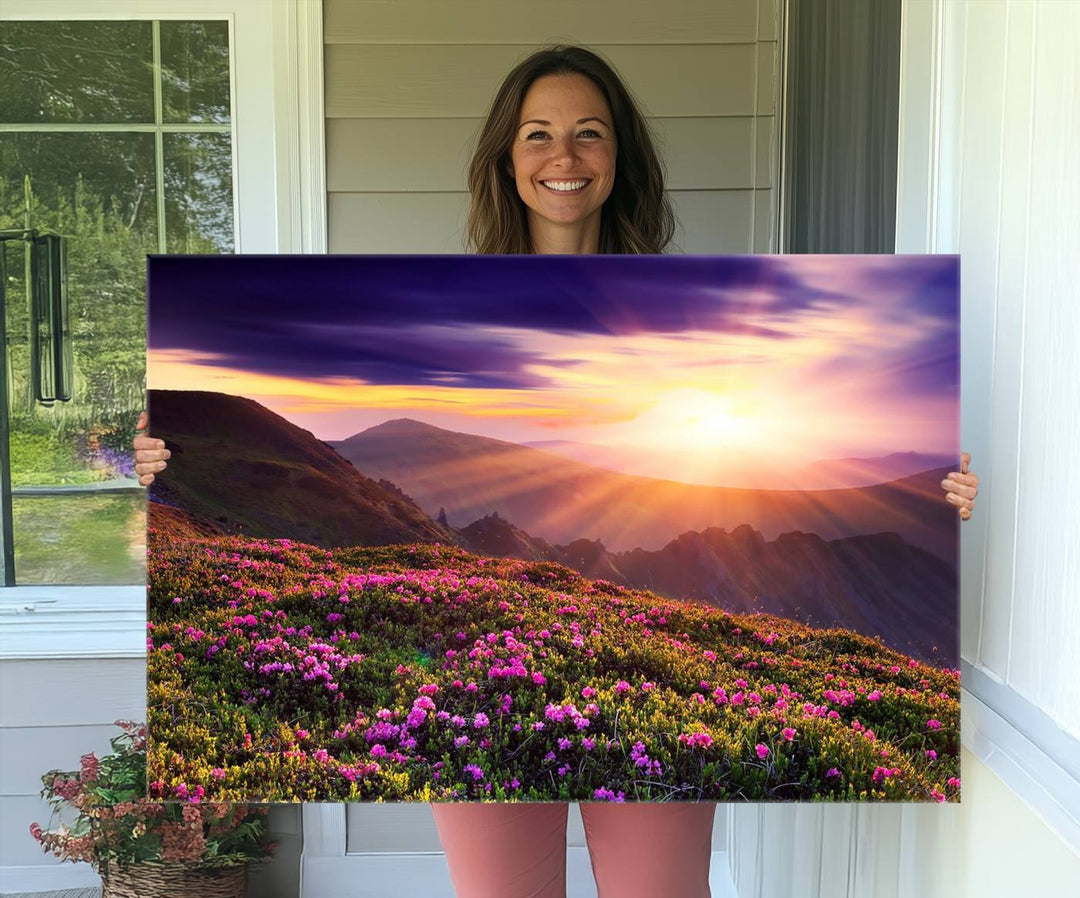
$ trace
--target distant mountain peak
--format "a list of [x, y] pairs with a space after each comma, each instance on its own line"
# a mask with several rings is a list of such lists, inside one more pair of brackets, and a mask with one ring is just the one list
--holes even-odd
[[408, 417], [392, 419], [366, 429], [361, 433], [385, 433], [415, 431], [420, 432], [429, 432], [433, 431], [448, 432], [442, 428]]

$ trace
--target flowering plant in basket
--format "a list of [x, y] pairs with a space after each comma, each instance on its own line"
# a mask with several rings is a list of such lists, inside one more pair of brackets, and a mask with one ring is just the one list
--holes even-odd
[[188, 802], [168, 803], [146, 800], [146, 726], [123, 720], [115, 722], [123, 732], [110, 741], [114, 752], [99, 758], [92, 753], [81, 756], [81, 770], [72, 772], [52, 770], [42, 776], [42, 797], [54, 808], [50, 828], [59, 816], [77, 812], [73, 822], [62, 823], [55, 829], [44, 830], [37, 822], [30, 825], [31, 834], [44, 848], [62, 860], [87, 861], [106, 878], [113, 867], [123, 869], [136, 864], [182, 864], [191, 868], [210, 870], [269, 859], [274, 847], [268, 838], [265, 816], [269, 806], [222, 803], [200, 803], [196, 794]]

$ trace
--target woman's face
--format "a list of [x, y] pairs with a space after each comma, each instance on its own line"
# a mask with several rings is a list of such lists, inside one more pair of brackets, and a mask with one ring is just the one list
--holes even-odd
[[537, 227], [599, 226], [601, 208], [611, 193], [615, 176], [616, 145], [612, 116], [602, 93], [590, 79], [579, 73], [542, 76], [531, 85], [521, 105], [518, 128], [511, 149], [511, 165], [518, 192], [528, 211], [530, 230], [535, 240]]

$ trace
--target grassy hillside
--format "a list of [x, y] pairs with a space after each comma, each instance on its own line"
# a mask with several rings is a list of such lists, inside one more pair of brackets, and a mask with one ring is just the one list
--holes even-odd
[[959, 674], [917, 662], [864, 637], [837, 629], [817, 630], [767, 615], [738, 615], [586, 579], [555, 563], [482, 558], [447, 546], [421, 545], [325, 550], [292, 542], [225, 537], [177, 542], [151, 532], [148, 700], [151, 742], [148, 778], [156, 795], [221, 800], [957, 800], [959, 793]]

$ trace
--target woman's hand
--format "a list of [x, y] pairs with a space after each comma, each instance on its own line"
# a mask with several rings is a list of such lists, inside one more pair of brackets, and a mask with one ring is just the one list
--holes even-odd
[[941, 487], [946, 490], [946, 500], [958, 508], [960, 518], [965, 521], [970, 519], [974, 504], [974, 500], [978, 493], [979, 477], [967, 471], [971, 456], [967, 453], [961, 453], [961, 472], [949, 472], [946, 479], [941, 482]]
[[[166, 466], [166, 459], [171, 458], [171, 452], [165, 448], [164, 441], [152, 438], [147, 435], [137, 435], [132, 442], [135, 452], [135, 471], [138, 476], [139, 483], [144, 486], [151, 484], [155, 478], [155, 474], [164, 470]], [[137, 425], [137, 431], [145, 431], [149, 422], [147, 411], [143, 411], [140, 415]]]

